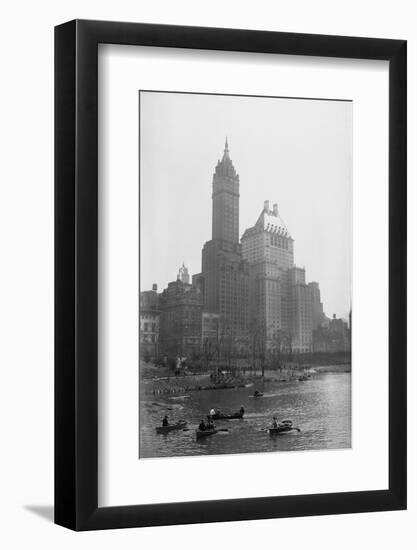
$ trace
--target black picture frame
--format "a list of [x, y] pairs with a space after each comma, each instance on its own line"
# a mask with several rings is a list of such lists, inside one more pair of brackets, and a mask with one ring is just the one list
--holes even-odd
[[[87, 530], [209, 522], [394, 510], [406, 509], [406, 136], [406, 41], [257, 31], [79, 20], [74, 20], [55, 27], [55, 523], [76, 530]], [[98, 287], [98, 44], [135, 45], [378, 60], [389, 61], [389, 488], [385, 490], [326, 494], [315, 494], [98, 508]]]

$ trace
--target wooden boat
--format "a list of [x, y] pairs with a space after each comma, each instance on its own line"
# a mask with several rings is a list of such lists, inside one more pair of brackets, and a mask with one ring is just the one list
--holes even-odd
[[219, 430], [215, 428], [211, 429], [202, 431], [198, 429], [196, 431], [196, 439], [199, 439], [207, 437], [212, 435], [218, 432]]
[[228, 413], [223, 413], [219, 412], [213, 415], [211, 415], [211, 419], [215, 420], [232, 419], [239, 419], [243, 418], [244, 413], [239, 411], [239, 412], [227, 414]]
[[282, 435], [294, 433], [297, 433], [301, 431], [300, 428], [296, 428], [290, 427], [292, 428], [286, 427], [282, 427], [278, 426], [277, 428], [269, 428], [269, 431], [270, 435]]
[[172, 431], [182, 429], [186, 427], [187, 423], [186, 421], [180, 421], [174, 424], [170, 424], [166, 426], [160, 426], [156, 427], [156, 432], [159, 434], [166, 434]]
[[269, 431], [270, 435], [280, 435], [293, 433], [300, 432], [300, 428], [293, 427], [293, 422], [290, 420], [284, 420], [279, 423], [277, 427], [271, 428], [269, 428]]

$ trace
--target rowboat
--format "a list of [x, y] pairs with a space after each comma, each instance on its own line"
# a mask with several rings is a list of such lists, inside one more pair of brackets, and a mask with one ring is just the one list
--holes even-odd
[[210, 436], [218, 432], [219, 430], [215, 428], [214, 429], [206, 430], [200, 431], [202, 430], [197, 429], [196, 432], [196, 439], [199, 439]]
[[284, 427], [286, 428], [278, 427], [276, 428], [269, 428], [269, 431], [270, 435], [285, 435], [293, 433], [297, 433], [301, 431], [300, 428], [292, 428]]
[[220, 413], [220, 412], [213, 415], [211, 415], [211, 419], [215, 420], [232, 419], [239, 419], [243, 418], [244, 412], [239, 412], [228, 414], [224, 413]]
[[293, 422], [290, 420], [283, 420], [283, 421], [279, 423], [277, 427], [269, 428], [269, 431], [270, 435], [283, 435], [292, 433], [296, 433], [301, 431], [300, 428], [293, 427]]
[[170, 432], [176, 430], [182, 429], [186, 427], [187, 423], [186, 421], [180, 421], [175, 424], [164, 426], [160, 426], [156, 427], [156, 432], [159, 434], [165, 434]]

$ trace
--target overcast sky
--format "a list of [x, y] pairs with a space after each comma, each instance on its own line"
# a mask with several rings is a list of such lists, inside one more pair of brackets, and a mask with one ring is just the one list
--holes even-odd
[[324, 309], [327, 315], [347, 316], [351, 304], [352, 158], [352, 103], [339, 101], [221, 96], [168, 93], [140, 92], [141, 237], [141, 290], [149, 289], [156, 282], [160, 291], [174, 279], [183, 260], [191, 274], [201, 272], [201, 250], [204, 242], [211, 239], [212, 178], [216, 162], [222, 158], [226, 134], [229, 142], [230, 156], [240, 177], [240, 235], [255, 223], [263, 207], [264, 199], [278, 204], [278, 209], [294, 241], [296, 265], [306, 268], [306, 281], [319, 281]]

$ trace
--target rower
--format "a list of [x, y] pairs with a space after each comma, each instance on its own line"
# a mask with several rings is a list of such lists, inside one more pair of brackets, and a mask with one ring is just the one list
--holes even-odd
[[274, 416], [273, 418], [272, 427], [274, 428], [278, 428], [277, 417]]
[[239, 411], [242, 417], [244, 415], [245, 411], [243, 406], [241, 406]]
[[206, 429], [206, 425], [204, 421], [204, 419], [202, 419], [199, 425], [199, 430], [201, 431], [205, 431]]
[[162, 421], [162, 426], [168, 426], [169, 424], [167, 415], [166, 414]]

